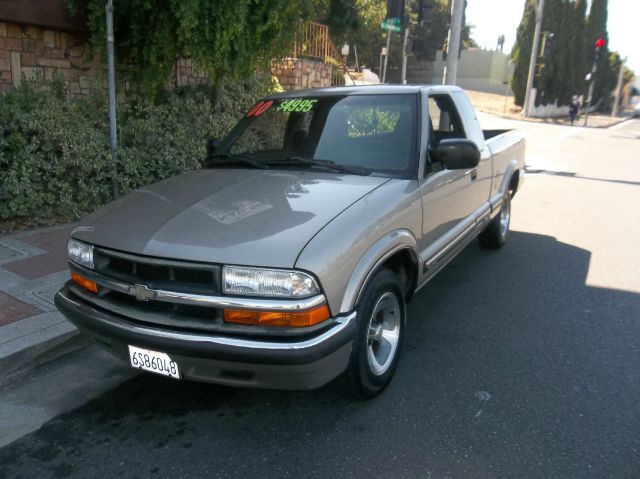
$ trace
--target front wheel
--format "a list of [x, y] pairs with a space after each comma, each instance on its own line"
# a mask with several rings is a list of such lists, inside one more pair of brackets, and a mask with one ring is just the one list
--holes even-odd
[[510, 222], [512, 192], [510, 190], [506, 192], [500, 213], [493, 219], [482, 233], [480, 233], [479, 238], [480, 245], [484, 248], [491, 249], [497, 249], [502, 247], [506, 242], [508, 238]]
[[384, 268], [375, 274], [366, 286], [357, 308], [358, 326], [346, 377], [352, 392], [357, 398], [366, 399], [375, 397], [388, 385], [395, 371], [399, 358], [406, 318], [406, 310], [405, 299], [397, 277], [391, 270]]

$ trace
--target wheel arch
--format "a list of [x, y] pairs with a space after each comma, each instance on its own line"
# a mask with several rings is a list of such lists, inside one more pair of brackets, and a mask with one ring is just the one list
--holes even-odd
[[419, 261], [417, 253], [416, 240], [413, 234], [407, 230], [396, 230], [386, 235], [375, 242], [360, 259], [349, 281], [342, 300], [340, 311], [345, 312], [351, 311], [357, 304], [367, 283], [374, 273], [383, 267], [388, 267], [396, 273], [401, 281], [406, 300], [410, 299], [416, 287], [419, 275]]

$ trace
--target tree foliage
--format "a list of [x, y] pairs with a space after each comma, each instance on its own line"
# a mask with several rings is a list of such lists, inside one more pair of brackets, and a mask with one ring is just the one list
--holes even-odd
[[535, 29], [536, 13], [536, 0], [527, 0], [525, 6], [522, 19], [518, 27], [516, 41], [513, 47], [511, 55], [514, 63], [514, 72], [511, 83], [515, 98], [515, 105], [524, 106], [532, 43]]
[[[592, 104], [601, 104], [603, 108], [608, 109], [611, 104], [611, 91], [615, 88], [615, 84], [617, 79], [617, 69], [613, 72], [610, 60], [610, 52], [608, 46], [607, 17], [608, 19], [608, 0], [592, 0], [586, 27], [586, 45], [588, 64], [596, 63], [596, 69], [594, 89]], [[594, 42], [601, 37], [606, 42], [597, 55], [594, 48]]]
[[[407, 0], [405, 7], [406, 20], [410, 23], [410, 34], [414, 48], [411, 54], [421, 60], [431, 61], [435, 59], [436, 51], [442, 49], [445, 45], [448, 33], [450, 17], [448, 0], [429, 0], [424, 3], [432, 7], [427, 10], [424, 20], [421, 25], [417, 23], [417, 16], [418, 0]], [[380, 59], [381, 48], [386, 44], [386, 31], [380, 28], [380, 24], [386, 15], [386, 0], [356, 0], [356, 5], [360, 20], [360, 24], [358, 28], [347, 33], [345, 40], [357, 46], [359, 62], [377, 71]], [[398, 71], [402, 61], [402, 34], [392, 33], [388, 66], [393, 79], [393, 71]], [[472, 39], [472, 25], [464, 25], [462, 32], [462, 48], [468, 48], [477, 47], [477, 43]]]
[[357, 7], [357, 0], [315, 0], [314, 10], [310, 16], [310, 18], [325, 24], [329, 26], [331, 38], [338, 46], [350, 36], [361, 28], [362, 24], [362, 19]]
[[[549, 104], [568, 105], [573, 95], [587, 96], [589, 84], [584, 78], [591, 70], [593, 62], [596, 61], [595, 85], [592, 104], [598, 105], [600, 110], [608, 110], [611, 105], [611, 92], [615, 88], [620, 61], [618, 54], [612, 55], [607, 46], [602, 47], [596, 58], [594, 43], [600, 37], [608, 43], [607, 22], [607, 0], [593, 0], [587, 16], [587, 0], [546, 0], [545, 4], [542, 31], [554, 34], [553, 45], [546, 55], [540, 52], [535, 79], [535, 85], [537, 89], [536, 104]], [[517, 40], [512, 51], [512, 58], [516, 64], [512, 84], [516, 104], [523, 106], [535, 24], [536, 0], [528, 0], [518, 30]]]
[[[290, 48], [297, 23], [304, 9], [305, 0], [173, 0], [129, 0], [115, 2], [114, 23], [118, 67], [127, 69], [130, 77], [139, 90], [148, 94], [156, 93], [165, 86], [176, 60], [182, 57], [190, 57], [217, 85], [224, 79], [238, 79], [253, 74], [256, 69], [267, 69], [271, 60], [287, 53]], [[93, 52], [100, 53], [105, 49], [105, 25], [104, 0], [89, 0], [87, 7]]]
[[[74, 219], [86, 215], [111, 199], [112, 159], [109, 144], [109, 127], [105, 94], [100, 90], [94, 91], [88, 98], [69, 100], [63, 78], [55, 77], [51, 82], [43, 80], [23, 81], [20, 87], [0, 93], [0, 229], [5, 220], [33, 223]], [[227, 83], [220, 107], [214, 114], [207, 89], [202, 87], [185, 87], [160, 95], [152, 101], [146, 98], [129, 95], [126, 102], [119, 106], [118, 181], [122, 194], [184, 171], [200, 168], [205, 154], [207, 139], [224, 136], [255, 101], [256, 97], [279, 90], [279, 84], [269, 77], [253, 76], [245, 81]]]

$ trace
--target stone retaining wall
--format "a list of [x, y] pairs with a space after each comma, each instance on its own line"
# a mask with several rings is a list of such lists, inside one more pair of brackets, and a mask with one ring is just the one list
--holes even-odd
[[98, 59], [88, 60], [88, 42], [86, 38], [63, 32], [11, 23], [0, 23], [0, 91], [20, 85], [22, 78], [33, 79], [40, 75], [46, 79], [51, 79], [55, 72], [62, 76], [66, 80], [70, 94], [76, 96], [89, 93], [91, 77], [102, 68]]
[[[0, 22], [0, 92], [20, 85], [23, 78], [30, 80], [41, 76], [49, 81], [56, 73], [66, 81], [70, 97], [87, 96], [93, 83], [105, 85], [106, 67], [100, 57], [90, 59], [88, 37], [39, 27], [6, 22]], [[197, 71], [191, 59], [179, 59], [176, 64], [167, 87], [172, 87], [201, 84], [207, 81], [206, 75]]]
[[280, 83], [285, 90], [297, 90], [309, 88], [330, 87], [332, 83], [332, 74], [333, 68], [330, 64], [306, 59], [294, 58], [287, 58], [272, 65], [272, 74], [277, 77]]

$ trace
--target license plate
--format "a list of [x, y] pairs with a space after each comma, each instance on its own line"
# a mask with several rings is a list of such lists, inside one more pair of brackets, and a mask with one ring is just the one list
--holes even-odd
[[180, 374], [178, 364], [170, 358], [168, 354], [136, 347], [129, 345], [130, 361], [131, 366], [135, 368], [144, 370], [178, 379], [180, 379]]

